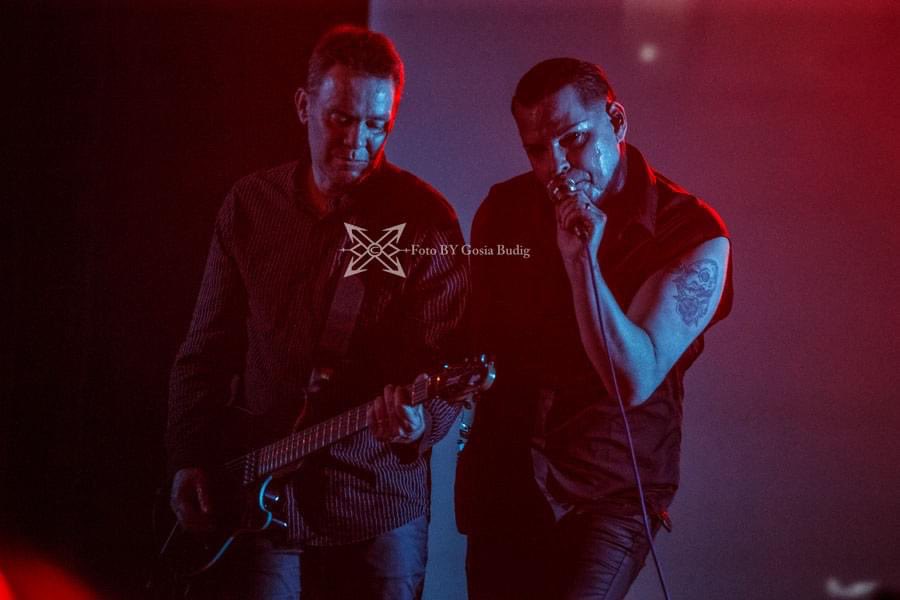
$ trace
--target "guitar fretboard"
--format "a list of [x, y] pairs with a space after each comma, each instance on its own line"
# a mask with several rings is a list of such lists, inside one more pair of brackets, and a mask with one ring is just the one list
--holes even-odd
[[[247, 470], [245, 482], [249, 484], [274, 472], [291, 467], [308, 455], [367, 427], [367, 414], [369, 407], [373, 405], [374, 400], [329, 419], [256, 450], [244, 457], [253, 468]], [[427, 400], [428, 382], [423, 380], [405, 387], [410, 394], [413, 406], [419, 404]]]
[[[273, 473], [298, 467], [301, 460], [310, 454], [367, 427], [367, 413], [374, 400], [279, 440], [226, 463], [222, 469], [223, 475], [233, 480], [240, 481], [243, 486], [248, 486]], [[452, 367], [447, 366], [432, 378], [421, 377], [405, 388], [410, 395], [412, 405], [420, 404], [429, 398], [429, 394], [449, 394], [449, 397], [486, 388], [480, 384], [487, 381], [487, 388], [492, 380], [492, 366], [485, 367], [481, 362]]]
[[365, 428], [367, 424], [367, 411], [371, 402], [354, 408], [347, 412], [322, 422], [308, 429], [298, 432], [255, 451], [255, 467], [254, 479], [258, 479], [278, 470], [289, 466], [315, 451]]

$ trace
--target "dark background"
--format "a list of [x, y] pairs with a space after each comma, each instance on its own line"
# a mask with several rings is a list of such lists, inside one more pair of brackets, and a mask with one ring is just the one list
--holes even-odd
[[[534, 63], [550, 56], [573, 55], [603, 63], [629, 114], [629, 138], [660, 171], [716, 206], [732, 230], [735, 264], [735, 312], [707, 335], [707, 350], [687, 376], [682, 486], [672, 511], [677, 530], [659, 540], [674, 598], [824, 598], [827, 581], [879, 580], [899, 586], [900, 401], [900, 312], [895, 308], [900, 286], [900, 112], [898, 108], [900, 13], [896, 0], [814, 1], [633, 0], [542, 2], [538, 0], [317, 2], [208, 2], [22, 3], [3, 8], [5, 171], [2, 235], [3, 291], [0, 425], [0, 560], [33, 551], [107, 595], [134, 598], [153, 546], [150, 515], [154, 490], [163, 482], [162, 436], [168, 370], [189, 321], [217, 208], [230, 184], [249, 171], [291, 159], [301, 138], [291, 101], [313, 41], [327, 25], [340, 21], [368, 23], [394, 38], [407, 66], [408, 87], [388, 152], [392, 160], [434, 184], [457, 208], [465, 232], [489, 185], [528, 169], [507, 107], [517, 77]], [[451, 497], [454, 434], [434, 452], [434, 507], [426, 597], [463, 599], [463, 541], [453, 529]], [[649, 565], [629, 598], [661, 598]]]
[[324, 2], [202, 3], [40, 3], [7, 7], [4, 19], [6, 70], [7, 183], [4, 192], [4, 293], [2, 377], [2, 450], [0, 456], [0, 540], [10, 553], [33, 549], [82, 576], [100, 591], [134, 597], [152, 550], [151, 517], [154, 489], [164, 483], [162, 439], [169, 367], [188, 325], [209, 242], [214, 215], [230, 185], [243, 173], [293, 159], [301, 131], [293, 110], [293, 92], [305, 77], [305, 64], [317, 36], [334, 22], [367, 23], [365, 1]]

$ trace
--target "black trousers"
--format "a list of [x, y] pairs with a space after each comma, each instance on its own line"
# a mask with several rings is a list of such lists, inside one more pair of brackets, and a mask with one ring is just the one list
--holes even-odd
[[[618, 600], [623, 599], [644, 564], [649, 548], [641, 516], [616, 516], [599, 512], [573, 511], [542, 534], [481, 532], [469, 535], [466, 564], [469, 600], [539, 599], [544, 600]], [[654, 537], [660, 523], [654, 520], [651, 524]]]

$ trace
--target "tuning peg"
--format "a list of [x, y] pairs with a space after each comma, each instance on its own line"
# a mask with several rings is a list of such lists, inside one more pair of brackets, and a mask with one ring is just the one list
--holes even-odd
[[276, 518], [273, 517], [271, 523], [281, 529], [286, 529], [288, 528], [288, 524], [286, 521]]

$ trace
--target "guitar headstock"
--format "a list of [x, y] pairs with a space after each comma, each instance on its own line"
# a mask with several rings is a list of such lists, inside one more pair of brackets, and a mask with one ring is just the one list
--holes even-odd
[[450, 403], [469, 404], [474, 396], [490, 388], [496, 377], [496, 373], [493, 361], [489, 360], [485, 354], [457, 363], [446, 363], [436, 370], [420, 375], [413, 387], [421, 389], [420, 385], [424, 384], [427, 398], [439, 397]]

